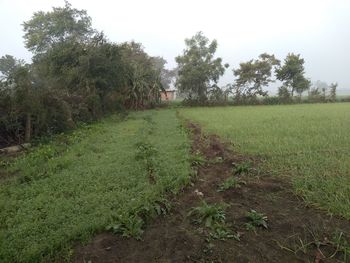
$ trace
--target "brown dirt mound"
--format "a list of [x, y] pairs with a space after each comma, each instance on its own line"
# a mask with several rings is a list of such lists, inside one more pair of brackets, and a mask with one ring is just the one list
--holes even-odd
[[[340, 233], [350, 233], [349, 221], [328, 215], [322, 211], [307, 206], [292, 193], [290, 184], [284, 180], [267, 176], [258, 176], [254, 169], [250, 170], [248, 174], [240, 175], [246, 183], [239, 188], [230, 189], [222, 192], [217, 191], [219, 184], [232, 175], [233, 164], [239, 165], [248, 161], [256, 165], [259, 161], [248, 157], [242, 156], [231, 151], [229, 145], [222, 143], [217, 136], [204, 136], [198, 126], [191, 124], [189, 126], [193, 132], [193, 142], [192, 151], [204, 155], [208, 161], [205, 165], [199, 166], [197, 175], [192, 184], [173, 200], [173, 207], [168, 215], [158, 218], [145, 229], [142, 241], [124, 238], [108, 233], [99, 234], [88, 244], [84, 246], [79, 245], [74, 249], [73, 262], [129, 262], [278, 262], [342, 262], [347, 261], [342, 250], [342, 242], [332, 241], [335, 235], [343, 241], [344, 236]], [[240, 233], [240, 240], [230, 239], [224, 241], [216, 240], [210, 241], [210, 250], [207, 237], [202, 228], [192, 222], [188, 215], [192, 208], [199, 205], [203, 198], [208, 203], [217, 203], [224, 202], [230, 205], [226, 210], [226, 221], [236, 233]], [[245, 225], [248, 221], [246, 215], [251, 208], [268, 216], [268, 229], [257, 228], [255, 231], [247, 230]]]

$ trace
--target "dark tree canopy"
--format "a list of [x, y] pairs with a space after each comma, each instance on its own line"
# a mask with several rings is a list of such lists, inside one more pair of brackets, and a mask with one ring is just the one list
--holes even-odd
[[9, 78], [11, 78], [11, 76], [16, 70], [17, 69], [25, 64], [25, 63], [23, 60], [17, 59], [14, 57], [10, 55], [5, 55], [0, 58], [0, 70], [1, 76], [0, 74], [0, 79], [6, 80]]

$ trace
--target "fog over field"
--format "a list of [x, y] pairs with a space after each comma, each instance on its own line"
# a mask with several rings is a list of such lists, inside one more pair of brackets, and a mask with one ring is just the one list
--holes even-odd
[[[184, 39], [190, 37], [198, 31], [203, 31], [210, 39], [217, 38], [219, 46], [217, 54], [223, 58], [230, 66], [220, 82], [221, 86], [233, 82], [232, 68], [236, 68], [241, 61], [246, 61], [257, 57], [261, 53], [266, 52], [275, 54], [277, 58], [283, 59], [288, 52], [300, 53], [305, 60], [306, 76], [313, 81], [339, 82], [338, 95], [350, 94], [349, 62], [350, 56], [348, 49], [350, 45], [350, 0], [333, 0], [285, 1], [275, 0], [261, 1], [257, 0], [243, 1], [226, 1], [222, 0], [214, 1], [163, 1], [159, 0], [141, 1], [108, 1], [104, 0], [98, 1], [70, 0], [71, 5], [79, 9], [85, 9], [92, 18], [92, 24], [96, 29], [104, 31], [111, 41], [120, 42], [131, 40], [135, 40], [142, 43], [149, 54], [156, 56], [163, 56], [168, 62], [168, 67], [173, 69], [176, 65], [174, 58], [181, 53], [184, 47]], [[46, 1], [42, 0], [27, 1], [23, 0], [0, 0], [0, 30], [1, 34], [0, 55], [10, 54], [30, 61], [32, 55], [25, 49], [22, 38], [23, 33], [21, 24], [31, 18], [33, 12], [41, 10], [48, 11], [54, 6], [63, 6], [65, 1], [59, 0]], [[269, 87], [272, 92], [275, 87]]]

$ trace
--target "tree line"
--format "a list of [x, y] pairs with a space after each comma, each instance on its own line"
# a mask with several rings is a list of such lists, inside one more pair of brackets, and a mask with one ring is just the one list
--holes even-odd
[[[304, 60], [299, 54], [289, 53], [282, 63], [272, 54], [263, 53], [258, 58], [240, 63], [238, 68], [232, 70], [235, 78], [234, 83], [221, 87], [218, 86], [219, 79], [224, 73], [229, 64], [223, 64], [222, 58], [214, 56], [217, 48], [217, 40], [211, 41], [200, 32], [199, 32], [191, 38], [185, 40], [186, 47], [182, 54], [176, 58], [178, 65], [178, 74], [176, 85], [188, 105], [196, 105], [223, 104], [227, 103], [230, 96], [233, 100], [234, 104], [258, 104], [264, 97], [268, 103], [289, 103], [293, 101], [300, 101], [302, 95], [305, 91], [309, 91], [309, 97], [311, 101], [336, 101], [336, 93], [337, 83], [320, 87], [317, 82], [314, 88], [310, 80], [305, 77]], [[269, 85], [278, 80], [282, 84], [278, 89], [278, 96], [271, 99], [265, 89]], [[328, 94], [326, 97], [326, 90], [329, 90]]]
[[160, 102], [160, 92], [168, 87], [173, 72], [164, 68], [166, 61], [161, 57], [153, 57], [147, 54], [140, 43], [128, 42], [117, 44], [109, 41], [103, 33], [92, 28], [91, 19], [85, 11], [73, 8], [67, 1], [65, 6], [55, 8], [48, 12], [36, 12], [29, 21], [23, 23], [25, 46], [33, 55], [32, 64], [27, 63], [10, 55], [1, 56], [0, 62], [0, 146], [30, 141], [34, 137], [61, 132], [74, 127], [81, 122], [89, 122], [100, 118], [106, 113], [128, 109], [142, 109], [152, 107]]
[[[73, 8], [67, 1], [64, 7], [55, 7], [52, 11], [46, 12], [41, 11], [34, 13], [31, 19], [23, 23], [25, 46], [33, 54], [32, 63], [27, 63], [10, 55], [4, 55], [0, 59], [0, 146], [29, 142], [32, 138], [58, 133], [75, 127], [81, 123], [94, 121], [111, 112], [133, 109], [137, 110], [155, 107], [160, 104], [160, 93], [169, 87], [174, 78], [177, 91], [184, 99], [184, 104], [191, 105], [226, 104], [232, 97], [235, 104], [255, 104], [262, 98], [269, 98], [265, 88], [278, 79], [282, 84], [278, 91], [278, 102], [290, 102], [296, 95], [300, 98], [304, 91], [309, 90], [309, 95], [316, 100], [326, 100], [326, 93], [324, 85], [310, 89], [312, 83], [305, 77], [304, 60], [298, 55], [289, 53], [282, 63], [272, 55], [266, 53], [262, 54], [256, 59], [241, 63], [238, 68], [232, 71], [236, 81], [223, 87], [218, 87], [218, 81], [228, 67], [220, 57], [214, 57], [218, 46], [216, 39], [211, 41], [200, 32], [185, 41], [186, 47], [181, 55], [176, 57], [177, 67], [171, 70], [165, 69], [166, 59], [148, 55], [140, 43], [134, 42], [114, 43], [108, 40], [106, 36], [92, 27], [92, 22], [86, 11]], [[335, 101], [337, 83], [331, 85], [329, 99]]]

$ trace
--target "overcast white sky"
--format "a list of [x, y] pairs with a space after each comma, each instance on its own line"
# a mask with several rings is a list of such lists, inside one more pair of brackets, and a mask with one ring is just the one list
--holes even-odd
[[[237, 67], [240, 62], [255, 58], [261, 53], [266, 52], [275, 54], [279, 59], [283, 59], [288, 52], [300, 53], [306, 61], [306, 75], [313, 81], [320, 80], [328, 82], [339, 82], [339, 88], [350, 94], [350, 0], [227, 0], [206, 1], [200, 0], [179, 0], [175, 1], [159, 0], [137, 0], [115, 1], [101, 0], [97, 1], [77, 0], [70, 0], [71, 5], [79, 9], [86, 9], [92, 20], [94, 28], [104, 31], [111, 41], [118, 42], [134, 40], [142, 43], [149, 55], [162, 56], [168, 61], [168, 67], [172, 69], [176, 65], [174, 57], [181, 53], [184, 47], [184, 39], [190, 37], [199, 31], [203, 31], [205, 35], [211, 39], [216, 38], [219, 44], [217, 54], [231, 65], [220, 82], [223, 85], [233, 81], [232, 68]], [[10, 54], [30, 61], [31, 55], [24, 47], [23, 40], [22, 22], [29, 20], [34, 12], [41, 10], [48, 11], [53, 6], [64, 6], [63, 0], [0, 0], [0, 30], [1, 34], [0, 49], [0, 56]]]

